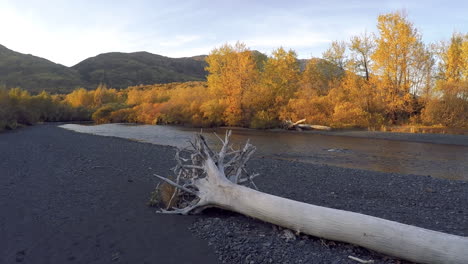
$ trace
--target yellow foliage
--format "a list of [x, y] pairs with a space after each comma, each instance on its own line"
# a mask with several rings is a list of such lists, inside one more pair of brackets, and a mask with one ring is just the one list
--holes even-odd
[[346, 54], [346, 43], [342, 41], [341, 42], [337, 41], [333, 41], [328, 49], [323, 53], [322, 57], [327, 60], [331, 62], [341, 69], [342, 70], [344, 70], [347, 63]]
[[161, 109], [164, 107], [162, 106], [166, 103], [159, 104], [159, 103], [152, 104], [154, 103], [143, 103], [134, 107], [133, 109], [135, 117], [135, 121], [139, 123], [152, 124], [157, 124], [161, 115]]
[[401, 12], [396, 12], [378, 16], [378, 27], [380, 36], [377, 40], [377, 47], [372, 57], [375, 62], [375, 70], [380, 74], [385, 77], [390, 86], [394, 90], [394, 93], [404, 92], [408, 92], [412, 84], [411, 71], [412, 64], [415, 60], [414, 56], [415, 52], [419, 47], [421, 37], [411, 22], [407, 20], [406, 15]]
[[442, 125], [452, 127], [457, 127], [468, 128], [468, 80], [463, 82], [452, 82], [438, 83], [442, 86], [441, 88], [444, 92], [443, 96], [439, 98], [433, 98], [427, 102], [426, 106], [421, 115], [422, 122], [429, 125]]
[[351, 51], [351, 59], [349, 62], [351, 70], [358, 74], [363, 75], [369, 82], [370, 78], [372, 63], [371, 57], [374, 51], [375, 47], [375, 41], [373, 37], [366, 32], [360, 36], [355, 36], [351, 38], [349, 46]]
[[[145, 102], [156, 103], [161, 103], [166, 101], [170, 98], [169, 94], [171, 89], [174, 89], [173, 85], [164, 85], [158, 84], [160, 85], [151, 85], [143, 86], [131, 87], [127, 89], [127, 98], [126, 103], [129, 105], [135, 105], [140, 104]], [[182, 83], [177, 83], [180, 84]]]
[[122, 108], [124, 109], [119, 109], [110, 113], [109, 120], [109, 122], [116, 123], [124, 123], [128, 122], [131, 123], [136, 123], [138, 122], [134, 109], [130, 108]]
[[243, 44], [238, 42], [233, 46], [226, 44], [212, 51], [206, 59], [208, 65], [206, 69], [209, 73], [207, 80], [208, 86], [210, 90], [210, 96], [219, 100], [225, 108], [222, 116], [224, 123], [230, 126], [245, 126], [245, 106], [244, 104], [246, 92], [251, 89], [256, 82], [259, 74], [256, 61], [250, 50]]
[[63, 121], [86, 120], [90, 120], [89, 112], [81, 108], [75, 108], [71, 106], [66, 102], [62, 101], [62, 97], [56, 95], [52, 96], [46, 92], [42, 92], [37, 95], [32, 95], [28, 92], [19, 88], [12, 89], [8, 90], [0, 88], [0, 131], [6, 129], [14, 129], [22, 125], [31, 125], [38, 122], [45, 121]]
[[463, 78], [464, 80], [468, 80], [468, 34], [465, 34], [462, 46], [463, 61], [464, 69], [463, 74]]
[[310, 59], [307, 63], [305, 70], [302, 74], [300, 83], [301, 85], [301, 89], [307, 89], [313, 91], [318, 95], [325, 95], [329, 92], [331, 84], [336, 81], [340, 79], [343, 75], [343, 70], [332, 63], [328, 61], [324, 60], [316, 59]]
[[252, 89], [246, 93], [245, 102], [247, 110], [246, 117], [251, 121], [249, 126], [257, 128], [263, 128], [276, 126], [280, 123], [279, 116], [282, 110], [294, 96], [299, 87], [300, 71], [296, 53], [291, 50], [287, 51], [282, 48], [273, 51], [272, 56], [268, 58], [264, 65], [264, 69], [261, 73], [260, 79], [258, 84], [252, 87]]
[[369, 125], [368, 120], [369, 114], [359, 107], [350, 102], [344, 102], [341, 104], [335, 105], [332, 119], [333, 121], [333, 126], [338, 127], [368, 127]]
[[427, 58], [427, 51], [422, 43], [420, 35], [413, 25], [402, 12], [396, 12], [378, 16], [378, 26], [380, 36], [377, 39], [377, 47], [372, 57], [374, 61], [374, 70], [381, 78], [380, 94], [386, 107], [386, 115], [393, 124], [403, 119], [408, 118], [411, 110], [408, 107], [408, 93], [416, 94], [421, 76], [425, 76], [430, 68], [421, 66]]
[[305, 118], [309, 124], [330, 125], [331, 117], [333, 113], [333, 105], [328, 96], [314, 96], [309, 98], [301, 98], [291, 99], [288, 104], [285, 110], [281, 114], [282, 119], [288, 120], [289, 119], [295, 121]]
[[263, 110], [260, 111], [255, 113], [250, 123], [250, 127], [253, 128], [259, 129], [274, 128], [279, 126], [281, 122], [279, 121], [276, 113], [273, 113]]
[[94, 92], [92, 91], [88, 91], [83, 88], [78, 88], [71, 93], [67, 95], [65, 100], [69, 103], [74, 107], [83, 107], [90, 108], [93, 106], [94, 102]]
[[96, 108], [100, 107], [106, 104], [113, 103], [117, 103], [119, 98], [116, 89], [109, 89], [104, 85], [99, 85], [95, 91], [94, 89], [93, 98], [93, 106]]
[[442, 44], [440, 55], [440, 60], [439, 66], [441, 73], [439, 77], [444, 81], [453, 82], [457, 82], [465, 80], [468, 80], [468, 35], [463, 35], [459, 33], [454, 33], [451, 39], [449, 44]]
[[223, 113], [226, 107], [223, 104], [219, 99], [208, 99], [207, 101], [203, 102], [200, 106], [200, 116], [196, 117], [205, 120], [206, 124], [206, 126], [218, 126], [222, 124], [223, 122]]

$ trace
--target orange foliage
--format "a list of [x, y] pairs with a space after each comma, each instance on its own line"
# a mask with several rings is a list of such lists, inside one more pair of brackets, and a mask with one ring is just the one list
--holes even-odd
[[133, 110], [135, 117], [135, 121], [139, 123], [152, 124], [156, 124], [158, 123], [161, 116], [161, 109], [163, 108], [164, 104], [165, 103], [143, 103], [134, 107]]
[[227, 44], [217, 49], [214, 49], [206, 59], [208, 65], [206, 69], [209, 73], [207, 81], [210, 91], [210, 97], [218, 99], [219, 105], [224, 107], [222, 118], [225, 124], [232, 126], [245, 126], [246, 122], [244, 119], [246, 111], [245, 108], [246, 92], [253, 88], [257, 80], [259, 72], [257, 67], [257, 63], [251, 51], [242, 43], [237, 43], [233, 46]]

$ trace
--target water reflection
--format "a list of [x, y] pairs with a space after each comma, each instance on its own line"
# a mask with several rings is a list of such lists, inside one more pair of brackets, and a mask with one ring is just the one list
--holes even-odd
[[[344, 136], [336, 136], [278, 131], [261, 131], [245, 129], [234, 129], [232, 138], [234, 145], [240, 145], [248, 139], [257, 147], [257, 156], [263, 156], [278, 159], [296, 160], [303, 162], [327, 164], [344, 167], [357, 168], [378, 171], [403, 173], [408, 174], [429, 175], [442, 178], [464, 180], [468, 180], [468, 146], [448, 145], [401, 141], [394, 141], [379, 139], [359, 138]], [[156, 144], [183, 147], [187, 145], [194, 132], [200, 132], [200, 129], [166, 126], [155, 126], [145, 125], [133, 126], [117, 124], [110, 124], [91, 126], [85, 126], [73, 124], [69, 124], [62, 127], [79, 132], [139, 140]], [[209, 143], [219, 147], [219, 141], [211, 131], [223, 135], [226, 129], [203, 129]]]

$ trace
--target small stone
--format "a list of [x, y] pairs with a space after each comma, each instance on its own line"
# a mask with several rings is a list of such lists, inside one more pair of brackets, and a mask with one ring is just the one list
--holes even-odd
[[281, 237], [285, 239], [286, 241], [287, 242], [296, 240], [296, 237], [292, 231], [288, 229], [284, 229], [286, 230], [283, 230]]
[[264, 247], [270, 247], [272, 243], [270, 242], [266, 242], [262, 244]]

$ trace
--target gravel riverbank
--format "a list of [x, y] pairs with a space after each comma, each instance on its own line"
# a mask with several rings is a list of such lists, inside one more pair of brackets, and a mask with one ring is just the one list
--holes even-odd
[[[72, 132], [52, 125], [40, 125], [0, 134], [0, 233], [0, 263], [251, 263], [356, 263], [347, 257], [351, 255], [364, 259], [373, 259], [377, 263], [398, 263], [398, 261], [348, 244], [332, 242], [304, 235], [287, 239], [287, 231], [241, 215], [213, 209], [200, 216], [180, 216], [158, 215], [145, 204], [156, 183], [152, 173], [166, 174], [173, 165], [173, 148], [108, 137], [103, 137]], [[443, 180], [429, 177], [375, 172], [255, 157], [250, 164], [251, 170], [262, 174], [255, 183], [265, 192], [318, 205], [357, 212], [457, 235], [468, 236], [468, 182]]]

